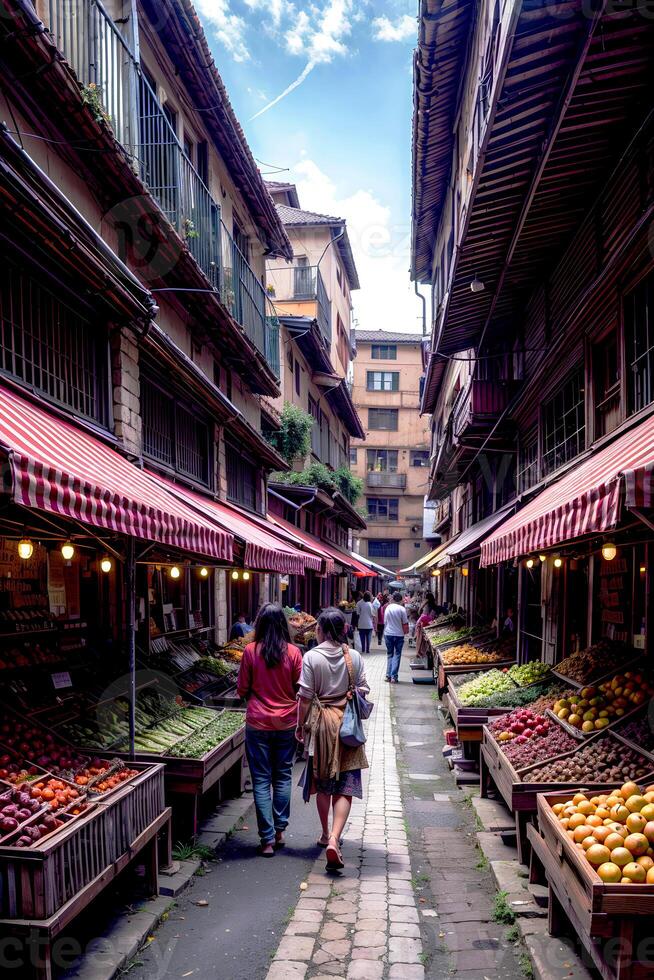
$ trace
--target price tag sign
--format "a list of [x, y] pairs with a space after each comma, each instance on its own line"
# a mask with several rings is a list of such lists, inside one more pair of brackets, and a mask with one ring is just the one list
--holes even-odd
[[51, 678], [55, 689], [58, 690], [72, 687], [72, 681], [69, 672], [65, 671], [63, 672], [56, 672], [51, 674]]

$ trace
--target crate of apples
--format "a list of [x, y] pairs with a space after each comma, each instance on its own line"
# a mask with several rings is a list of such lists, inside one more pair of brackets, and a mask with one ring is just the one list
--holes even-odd
[[654, 694], [654, 684], [640, 671], [627, 671], [595, 686], [587, 686], [577, 693], [558, 700], [553, 706], [552, 711], [561, 720], [585, 734], [591, 734], [607, 727], [615, 721], [646, 703]]
[[555, 804], [552, 809], [565, 833], [605, 883], [634, 884], [654, 884], [654, 784], [643, 790], [634, 782], [627, 782], [619, 789], [610, 793], [589, 797], [581, 791], [567, 802]]

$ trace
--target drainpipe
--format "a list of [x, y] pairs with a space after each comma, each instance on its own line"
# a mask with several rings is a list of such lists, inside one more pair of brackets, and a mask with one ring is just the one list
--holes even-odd
[[426, 307], [426, 300], [424, 296], [420, 292], [418, 288], [418, 284], [417, 280], [414, 280], [414, 290], [416, 295], [421, 302], [422, 306], [422, 331], [423, 337], [427, 337]]

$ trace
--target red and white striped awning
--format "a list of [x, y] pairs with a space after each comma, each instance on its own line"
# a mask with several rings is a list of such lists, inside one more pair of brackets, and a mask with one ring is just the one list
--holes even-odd
[[654, 501], [654, 415], [645, 420], [593, 454], [543, 491], [497, 529], [481, 544], [481, 565], [486, 566], [537, 552], [589, 534], [611, 531], [618, 524], [622, 508], [650, 508]]
[[11, 496], [16, 503], [80, 521], [97, 527], [127, 534], [216, 559], [231, 562], [234, 538], [232, 534], [203, 519], [118, 453], [87, 432], [53, 415], [7, 388], [0, 386], [0, 448], [6, 453], [11, 476]]
[[168, 490], [191, 508], [220, 527], [228, 529], [245, 544], [244, 563], [247, 568], [260, 571], [303, 575], [307, 569], [321, 570], [322, 562], [318, 556], [299, 551], [280, 531], [276, 534], [263, 518], [256, 517], [231, 504], [205, 497], [196, 492], [173, 483], [152, 473], [152, 480], [160, 480]]
[[334, 559], [328, 555], [321, 541], [308, 533], [296, 527], [278, 516], [268, 513], [268, 519], [273, 527], [277, 527], [282, 529], [303, 548], [307, 548], [314, 554], [319, 556], [324, 564], [323, 575], [332, 575], [334, 572]]

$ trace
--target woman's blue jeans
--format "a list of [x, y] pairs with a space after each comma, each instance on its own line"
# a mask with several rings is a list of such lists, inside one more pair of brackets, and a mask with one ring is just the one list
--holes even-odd
[[245, 746], [252, 779], [253, 791], [259, 834], [262, 844], [269, 844], [274, 841], [276, 832], [284, 831], [289, 821], [291, 800], [292, 772], [297, 744], [295, 737], [295, 729], [276, 731], [268, 731], [246, 726]]

